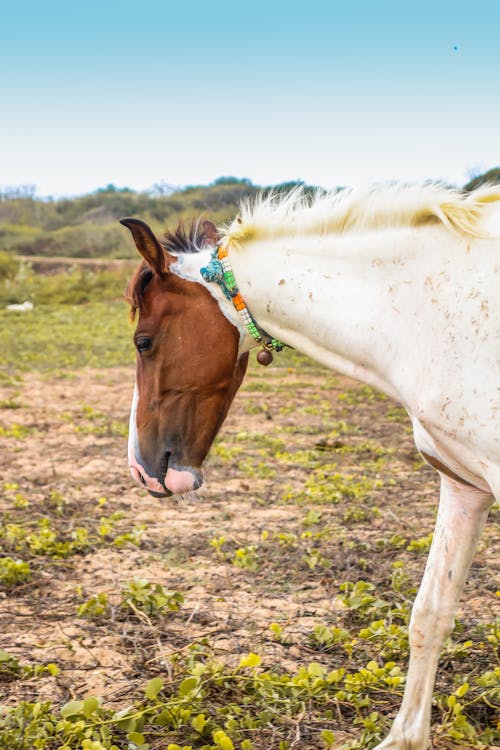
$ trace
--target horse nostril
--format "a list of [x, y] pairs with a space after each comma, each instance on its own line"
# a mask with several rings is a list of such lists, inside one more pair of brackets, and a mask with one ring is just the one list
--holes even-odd
[[147, 483], [142, 473], [138, 471], [139, 478], [141, 482], [144, 486], [147, 486]]

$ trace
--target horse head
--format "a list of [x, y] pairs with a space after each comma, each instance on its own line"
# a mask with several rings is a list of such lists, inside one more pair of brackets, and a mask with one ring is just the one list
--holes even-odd
[[199, 489], [203, 480], [202, 464], [219, 429], [246, 371], [248, 354], [238, 354], [240, 335], [238, 330], [221, 311], [218, 301], [202, 283], [182, 277], [178, 272], [178, 259], [170, 250], [183, 251], [182, 241], [191, 243], [191, 252], [217, 242], [216, 227], [209, 221], [193, 224], [188, 234], [179, 231], [167, 236], [164, 244], [160, 243], [148, 225], [140, 220], [128, 218], [121, 222], [129, 229], [143, 260], [130, 283], [127, 293], [133, 316], [138, 313], [134, 341], [137, 352], [136, 383], [130, 418], [129, 441], [129, 464], [132, 476], [154, 496], [167, 496]]

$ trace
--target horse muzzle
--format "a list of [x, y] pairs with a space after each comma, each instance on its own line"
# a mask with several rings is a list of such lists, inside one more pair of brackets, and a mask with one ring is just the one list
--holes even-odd
[[165, 474], [161, 477], [155, 476], [145, 468], [143, 464], [133, 456], [129, 456], [129, 465], [132, 476], [139, 485], [143, 487], [154, 497], [165, 497], [187, 493], [197, 490], [203, 484], [203, 476], [202, 471], [191, 467], [179, 466], [171, 465], [169, 461]]
[[136, 386], [134, 392], [129, 425], [128, 456], [129, 466], [132, 476], [137, 483], [144, 488], [154, 497], [167, 497], [197, 490], [203, 482], [203, 474], [201, 469], [183, 465], [167, 449], [158, 462], [144, 459], [139, 444], [136, 423], [136, 414], [138, 399], [138, 391]]

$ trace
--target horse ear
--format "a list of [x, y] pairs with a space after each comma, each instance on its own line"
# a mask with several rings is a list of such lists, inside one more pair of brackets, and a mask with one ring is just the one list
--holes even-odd
[[209, 242], [214, 245], [218, 244], [220, 239], [218, 231], [216, 225], [212, 221], [208, 220], [202, 220], [202, 228], [205, 240]]
[[141, 220], [133, 218], [123, 218], [119, 222], [129, 229], [139, 252], [151, 268], [160, 276], [168, 272], [168, 266], [174, 259], [164, 250], [149, 226]]

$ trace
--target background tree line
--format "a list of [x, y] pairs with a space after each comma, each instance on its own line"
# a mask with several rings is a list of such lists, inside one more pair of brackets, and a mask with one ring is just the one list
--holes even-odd
[[[119, 188], [109, 185], [90, 194], [72, 198], [50, 199], [36, 198], [34, 186], [24, 186], [0, 191], [0, 252], [28, 256], [91, 258], [133, 258], [135, 253], [128, 236], [118, 224], [119, 218], [131, 215], [141, 217], [160, 233], [167, 227], [175, 227], [179, 222], [203, 214], [217, 223], [227, 222], [234, 216], [242, 199], [253, 195], [262, 188], [253, 184], [250, 180], [231, 177], [221, 177], [209, 185], [193, 186], [175, 190], [164, 184], [157, 185], [149, 192], [136, 192], [128, 188]], [[495, 168], [470, 180], [463, 189], [467, 191], [487, 182], [500, 182], [500, 168]], [[273, 188], [285, 190], [302, 183], [284, 183]], [[315, 190], [313, 186], [303, 186], [309, 190]]]

